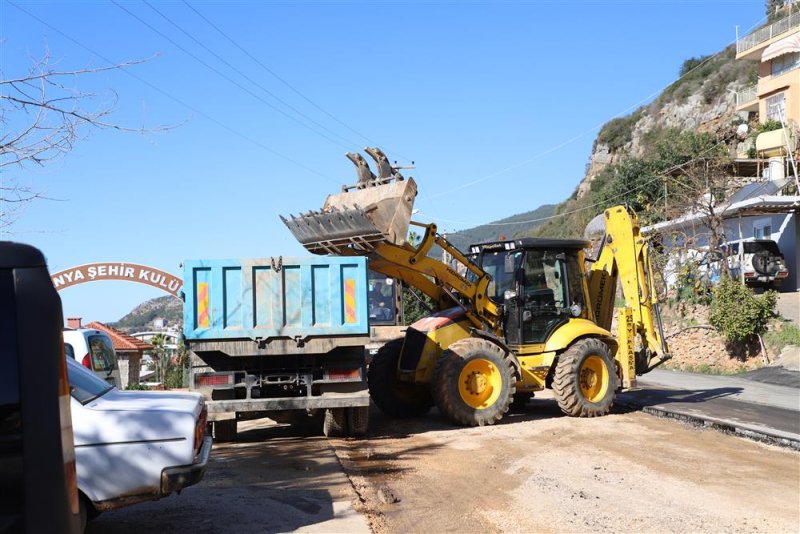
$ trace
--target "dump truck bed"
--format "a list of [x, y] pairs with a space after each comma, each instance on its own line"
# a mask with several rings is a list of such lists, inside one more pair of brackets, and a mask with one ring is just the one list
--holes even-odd
[[274, 258], [218, 260], [189, 260], [184, 263], [184, 286], [186, 292], [184, 310], [184, 335], [187, 341], [200, 341], [246, 339], [265, 341], [273, 338], [294, 339], [335, 336], [368, 336], [367, 263], [364, 257], [338, 258], [305, 258], [278, 257]]

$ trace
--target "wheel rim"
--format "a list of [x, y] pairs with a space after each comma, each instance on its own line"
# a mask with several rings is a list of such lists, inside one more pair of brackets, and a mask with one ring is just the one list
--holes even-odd
[[591, 355], [585, 359], [580, 369], [579, 380], [581, 392], [586, 400], [590, 402], [597, 402], [603, 398], [607, 392], [609, 380], [609, 374], [608, 369], [603, 359], [599, 356], [595, 355]]
[[460, 397], [467, 405], [475, 409], [484, 409], [493, 405], [498, 399], [502, 390], [503, 378], [499, 368], [492, 362], [482, 358], [476, 358], [466, 363], [459, 376], [458, 384]]

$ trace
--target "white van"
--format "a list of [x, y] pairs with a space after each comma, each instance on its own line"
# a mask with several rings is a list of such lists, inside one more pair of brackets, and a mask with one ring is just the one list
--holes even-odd
[[66, 356], [73, 359], [95, 373], [101, 379], [116, 387], [121, 388], [121, 383], [119, 369], [111, 338], [104, 332], [99, 330], [82, 328], [77, 329], [65, 328], [63, 334]]

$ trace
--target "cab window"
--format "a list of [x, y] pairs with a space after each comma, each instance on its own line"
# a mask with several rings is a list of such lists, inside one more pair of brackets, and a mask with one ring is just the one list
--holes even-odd
[[516, 275], [519, 270], [523, 256], [523, 251], [503, 251], [494, 252], [484, 252], [481, 261], [481, 266], [484, 271], [490, 275], [492, 280], [488, 287], [488, 296], [494, 301], [500, 303], [504, 302], [504, 297], [505, 291], [514, 291], [516, 288]]

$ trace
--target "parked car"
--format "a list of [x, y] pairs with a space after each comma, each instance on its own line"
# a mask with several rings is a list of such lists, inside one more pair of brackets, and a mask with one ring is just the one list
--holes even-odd
[[117, 387], [121, 385], [119, 368], [112, 341], [108, 334], [100, 330], [83, 328], [74, 329], [66, 327], [63, 332], [65, 351], [66, 355], [82, 364], [86, 368], [92, 371], [100, 378]]
[[743, 275], [745, 283], [752, 286], [771, 287], [778, 288], [783, 280], [788, 277], [788, 270], [786, 266], [785, 259], [776, 242], [772, 240], [749, 240], [743, 242], [742, 256], [740, 263], [739, 242], [729, 243], [728, 248], [728, 259], [732, 278], [737, 278]]
[[82, 526], [100, 512], [166, 496], [200, 481], [204, 475], [211, 448], [211, 436], [206, 436], [207, 412], [201, 394], [185, 392], [139, 391], [120, 391], [72, 359], [66, 358], [70, 386], [72, 419]]

